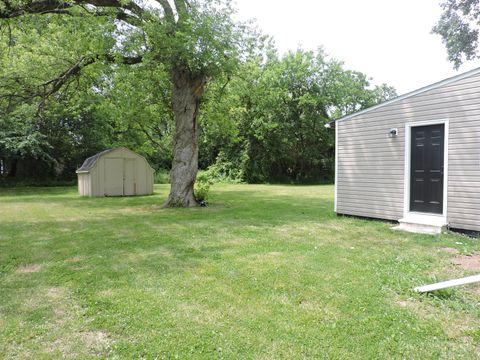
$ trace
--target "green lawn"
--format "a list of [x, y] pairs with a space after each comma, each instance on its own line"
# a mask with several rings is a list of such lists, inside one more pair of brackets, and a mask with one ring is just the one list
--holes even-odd
[[480, 351], [480, 292], [478, 287], [468, 286], [429, 295], [414, 294], [410, 288], [425, 283], [470, 274], [452, 264], [452, 247], [467, 255], [480, 250], [480, 242], [458, 235], [430, 236], [393, 232], [390, 223], [335, 216], [333, 212], [333, 186], [301, 186], [216, 185], [212, 189], [211, 207], [206, 208], [165, 210], [160, 207], [168, 192], [168, 185], [160, 185], [154, 196], [133, 198], [79, 198], [75, 188], [0, 189], [0, 358], [147, 358], [263, 359], [322, 358], [342, 359], [403, 358], [476, 358]]

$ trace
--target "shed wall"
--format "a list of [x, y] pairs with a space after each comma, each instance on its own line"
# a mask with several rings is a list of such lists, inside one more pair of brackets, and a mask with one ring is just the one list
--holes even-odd
[[[451, 227], [471, 230], [480, 231], [480, 75], [477, 74], [410, 97], [336, 123], [338, 128], [337, 181], [337, 213], [395, 220], [403, 218], [404, 195], [405, 124], [424, 121], [449, 119], [449, 149], [448, 186], [447, 221]], [[391, 128], [398, 128], [400, 134], [394, 138], [389, 138], [388, 133]]]
[[91, 190], [91, 186], [90, 175], [87, 173], [83, 174], [78, 174], [78, 188], [80, 195], [85, 196], [90, 196]]
[[[111, 174], [108, 174], [106, 166], [106, 159], [111, 159], [132, 160], [134, 164], [133, 167], [134, 172], [132, 176], [126, 177], [134, 183], [133, 187], [136, 191], [136, 195], [149, 195], [153, 193], [154, 172], [153, 170], [144, 158], [125, 148], [120, 148], [101, 156], [97, 161], [94, 167], [90, 171], [88, 175], [91, 186], [88, 194], [79, 194], [86, 196], [105, 196], [105, 186], [108, 185], [106, 181]], [[80, 179], [82, 174], [78, 174], [79, 184], [80, 187]]]

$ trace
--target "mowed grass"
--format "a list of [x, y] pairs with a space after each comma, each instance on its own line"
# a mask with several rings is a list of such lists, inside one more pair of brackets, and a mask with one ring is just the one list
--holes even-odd
[[454, 255], [444, 248], [455, 248], [465, 255], [480, 250], [479, 241], [453, 234], [431, 236], [393, 232], [391, 223], [336, 216], [333, 211], [333, 186], [216, 185], [212, 188], [211, 207], [190, 209], [161, 209], [169, 185], [160, 185], [154, 196], [130, 198], [79, 198], [75, 188], [0, 189], [0, 357], [12, 359], [89, 358], [137, 359], [172, 358], [237, 359], [322, 358], [341, 359], [406, 358], [411, 359], [478, 358], [480, 350], [480, 291], [475, 285], [440, 292], [433, 295], [419, 295], [411, 291], [413, 286], [469, 274], [450, 263]]

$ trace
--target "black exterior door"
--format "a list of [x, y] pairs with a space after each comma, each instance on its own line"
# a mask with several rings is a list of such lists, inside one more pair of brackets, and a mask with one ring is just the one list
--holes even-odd
[[438, 125], [411, 127], [411, 168], [410, 191], [410, 211], [414, 211], [428, 213], [443, 214], [444, 162], [444, 137], [445, 133], [444, 124]]

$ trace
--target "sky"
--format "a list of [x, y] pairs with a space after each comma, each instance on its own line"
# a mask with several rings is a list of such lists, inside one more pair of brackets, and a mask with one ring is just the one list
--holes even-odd
[[360, 71], [372, 78], [371, 84], [378, 85], [385, 83], [396, 88], [399, 95], [408, 92], [480, 66], [480, 61], [468, 62], [457, 71], [453, 70], [453, 65], [447, 61], [447, 53], [439, 35], [431, 34], [431, 29], [441, 15], [440, 0], [260, 0], [235, 0], [239, 20], [255, 19], [257, 25], [263, 33], [273, 36], [280, 54], [301, 47], [306, 50], [315, 50], [322, 45], [331, 57], [343, 61], [347, 69]]

